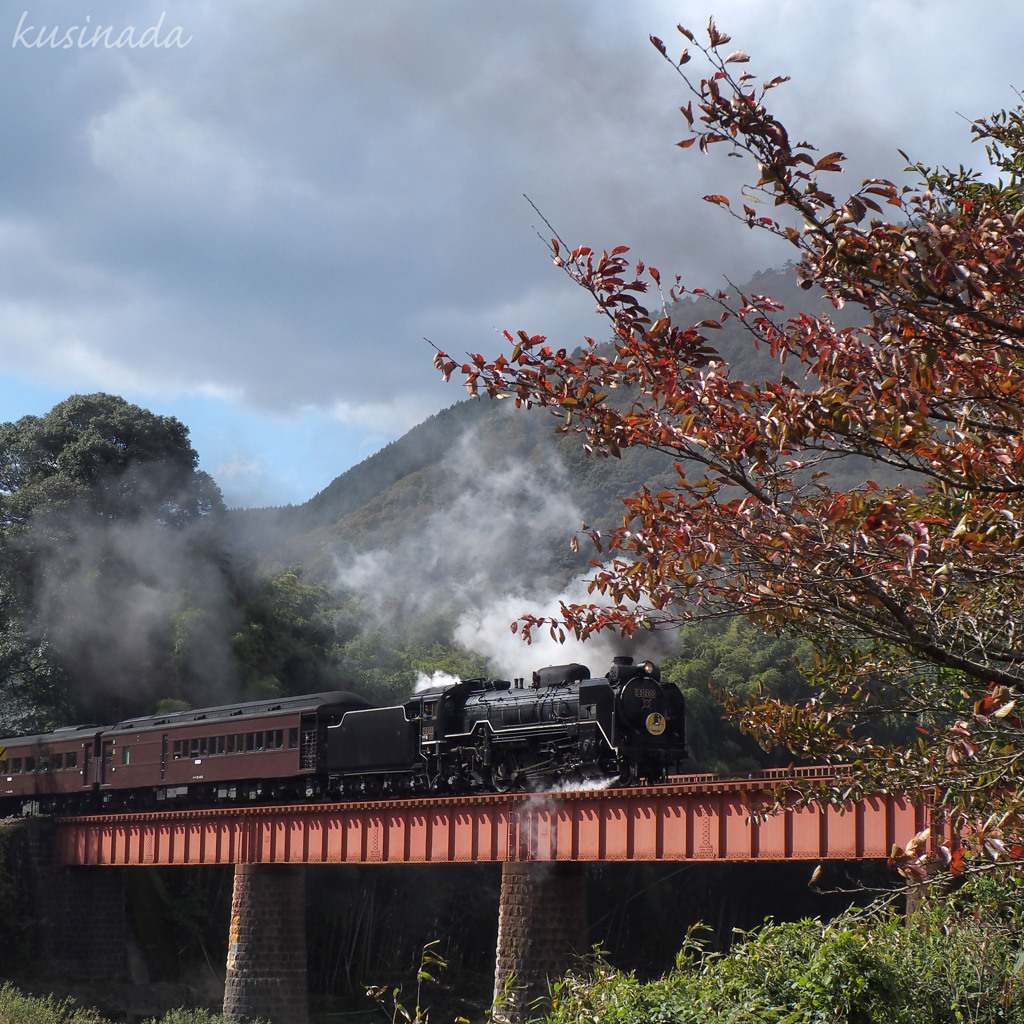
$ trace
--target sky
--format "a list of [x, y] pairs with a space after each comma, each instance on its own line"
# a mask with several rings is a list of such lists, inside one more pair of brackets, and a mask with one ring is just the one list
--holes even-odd
[[603, 329], [589, 301], [554, 268], [539, 236], [549, 234], [531, 202], [568, 242], [601, 249], [620, 244], [690, 287], [719, 285], [788, 259], [792, 251], [747, 232], [700, 196], [736, 189], [740, 162], [681, 150], [683, 86], [647, 40], [652, 33], [681, 50], [677, 21], [699, 32], [710, 18], [753, 58], [747, 69], [761, 77], [792, 76], [774, 98], [791, 135], [849, 155], [849, 190], [868, 175], [898, 178], [904, 167], [899, 148], [927, 164], [983, 164], [985, 154], [970, 144], [968, 121], [1017, 102], [1024, 5], [980, 1], [969, 10], [951, 0], [782, 0], [702, 4], [681, 0], [166, 0], [0, 0], [0, 422], [43, 413], [72, 393], [108, 392], [186, 423], [201, 460], [233, 508], [302, 503], [343, 472], [465, 394], [433, 371], [430, 341], [452, 353], [498, 353], [502, 329], [541, 333], [568, 347]]

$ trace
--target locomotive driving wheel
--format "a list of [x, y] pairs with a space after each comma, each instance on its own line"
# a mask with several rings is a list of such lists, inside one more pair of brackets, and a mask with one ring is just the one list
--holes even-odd
[[495, 790], [500, 793], [511, 792], [516, 786], [519, 773], [513, 754], [504, 754], [498, 758], [492, 769], [492, 783]]

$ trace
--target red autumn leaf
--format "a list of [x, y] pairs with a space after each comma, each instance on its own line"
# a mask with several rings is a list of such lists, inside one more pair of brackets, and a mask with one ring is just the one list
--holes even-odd
[[951, 859], [949, 867], [949, 871], [955, 876], [963, 874], [967, 866], [962, 848], [955, 848], [951, 854]]
[[727, 34], [720, 32], [717, 28], [713, 19], [709, 19], [708, 32], [710, 43], [712, 48], [722, 45], [731, 41], [731, 37]]

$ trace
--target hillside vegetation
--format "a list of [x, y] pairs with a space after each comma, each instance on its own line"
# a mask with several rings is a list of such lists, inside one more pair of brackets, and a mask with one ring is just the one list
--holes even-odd
[[[420, 673], [520, 675], [542, 664], [581, 659], [601, 673], [613, 652], [665, 659], [680, 651], [677, 636], [650, 636], [581, 653], [546, 645], [528, 648], [511, 636], [508, 625], [524, 612], [552, 606], [580, 585], [597, 553], [581, 529], [607, 532], [622, 523], [623, 499], [645, 485], [655, 492], [671, 483], [676, 473], [665, 454], [638, 446], [617, 458], [589, 457], [575, 437], [555, 435], [555, 421], [542, 410], [516, 410], [508, 403], [461, 400], [346, 472], [301, 506], [226, 511], [213, 481], [198, 473], [186, 426], [103, 395], [73, 397], [47, 414], [4, 426], [2, 449], [8, 472], [0, 597], [8, 610], [3, 657], [8, 730], [150, 713], [162, 699], [198, 704], [341, 687], [389, 701], [408, 693]], [[703, 681], [683, 667], [693, 715], [705, 719], [700, 763], [727, 765], [732, 759]], [[778, 367], [731, 324], [715, 341], [746, 372], [772, 374]], [[790, 268], [760, 275], [750, 287], [779, 290], [795, 304], [799, 293]], [[710, 315], [710, 300], [696, 300], [677, 312], [682, 317]], [[721, 631], [707, 627], [707, 644], [718, 645]], [[683, 647], [698, 651], [706, 641], [690, 637]]]

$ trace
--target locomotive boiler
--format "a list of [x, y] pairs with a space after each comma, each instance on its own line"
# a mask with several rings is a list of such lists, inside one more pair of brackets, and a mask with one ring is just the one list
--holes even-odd
[[541, 669], [528, 680], [472, 679], [417, 692], [400, 705], [379, 708], [353, 693], [337, 692], [280, 698], [133, 718], [108, 727], [84, 726], [0, 740], [0, 814], [63, 813], [341, 799], [548, 788], [598, 779], [626, 784], [637, 780], [656, 781], [674, 771], [685, 754], [683, 697], [675, 686], [662, 684], [655, 664], [619, 657], [605, 677], [592, 678], [587, 667], [577, 664]]

